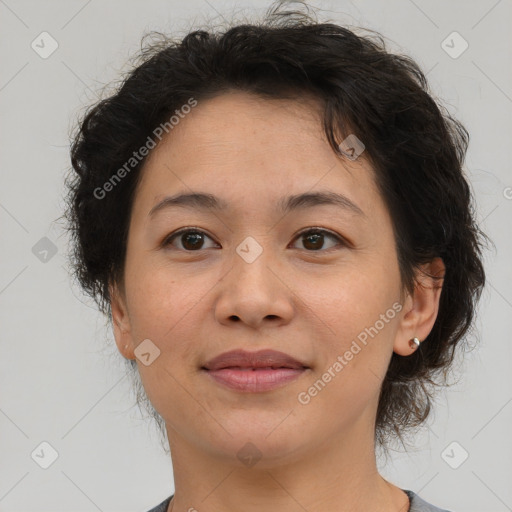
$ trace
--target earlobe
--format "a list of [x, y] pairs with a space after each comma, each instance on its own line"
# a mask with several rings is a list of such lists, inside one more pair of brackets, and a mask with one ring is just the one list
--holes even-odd
[[445, 273], [445, 267], [441, 258], [437, 257], [430, 262], [421, 266], [417, 273], [413, 293], [407, 295], [404, 310], [396, 336], [393, 348], [394, 352], [403, 356], [409, 356], [418, 350], [433, 328], [438, 314], [443, 281]]
[[131, 335], [131, 331], [128, 313], [123, 295], [119, 290], [117, 286], [111, 285], [109, 287], [111, 313], [112, 311], [112, 323], [115, 340], [118, 349], [123, 356], [128, 359], [135, 359]]

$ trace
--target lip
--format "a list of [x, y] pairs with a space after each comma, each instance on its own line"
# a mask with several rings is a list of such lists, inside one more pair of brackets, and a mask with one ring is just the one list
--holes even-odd
[[219, 355], [206, 363], [202, 368], [206, 373], [218, 383], [236, 391], [249, 392], [261, 392], [268, 391], [282, 387], [299, 377], [310, 368], [305, 364], [282, 352], [271, 350], [263, 350], [256, 352], [249, 352], [241, 350], [233, 350]]

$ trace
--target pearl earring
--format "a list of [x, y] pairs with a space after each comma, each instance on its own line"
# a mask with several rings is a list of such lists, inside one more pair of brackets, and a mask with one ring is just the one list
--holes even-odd
[[415, 350], [418, 348], [419, 348], [421, 342], [420, 341], [417, 337], [415, 337], [409, 341], [409, 345], [411, 349]]

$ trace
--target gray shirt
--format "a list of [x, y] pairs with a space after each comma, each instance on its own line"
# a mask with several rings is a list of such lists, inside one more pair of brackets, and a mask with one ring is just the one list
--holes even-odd
[[[430, 504], [425, 501], [412, 491], [401, 489], [408, 495], [410, 502], [410, 507], [407, 512], [449, 512], [449, 511], [434, 506]], [[168, 507], [171, 500], [173, 496], [170, 496], [161, 503], [155, 507], [147, 512], [167, 512]]]

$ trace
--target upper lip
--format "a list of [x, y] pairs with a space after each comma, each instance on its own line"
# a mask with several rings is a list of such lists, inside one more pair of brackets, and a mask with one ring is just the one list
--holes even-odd
[[285, 353], [273, 350], [263, 350], [256, 352], [250, 352], [242, 350], [233, 350], [219, 355], [208, 361], [203, 367], [208, 370], [216, 370], [233, 367], [248, 368], [263, 368], [267, 367], [276, 368], [285, 368], [298, 369], [307, 368], [306, 365]]

